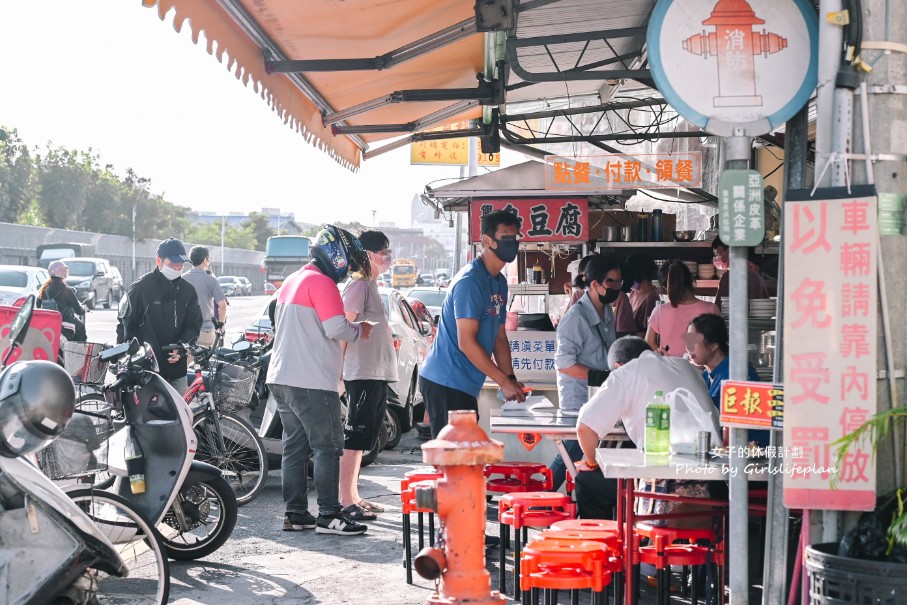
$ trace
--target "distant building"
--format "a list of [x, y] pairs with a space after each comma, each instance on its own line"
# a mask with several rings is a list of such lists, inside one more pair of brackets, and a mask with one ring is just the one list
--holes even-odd
[[[456, 230], [450, 223], [447, 216], [442, 215], [435, 219], [434, 210], [422, 202], [418, 194], [413, 197], [411, 204], [411, 223], [413, 228], [421, 230], [426, 236], [434, 239], [441, 243], [447, 254], [447, 258], [437, 261], [434, 267], [429, 266], [428, 270], [438, 267], [455, 267], [453, 260], [455, 250]], [[466, 251], [466, 237], [464, 224], [464, 234], [462, 234], [463, 245], [462, 250]]]

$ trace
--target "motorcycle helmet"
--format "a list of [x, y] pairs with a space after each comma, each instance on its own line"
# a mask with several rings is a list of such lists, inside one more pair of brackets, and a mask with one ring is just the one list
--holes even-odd
[[43, 448], [63, 432], [73, 414], [76, 398], [73, 381], [63, 368], [49, 361], [30, 361], [14, 363], [0, 375], [0, 456], [16, 457], [36, 452]]
[[311, 250], [314, 264], [326, 275], [330, 277], [337, 283], [344, 281], [348, 275], [356, 279], [371, 279], [371, 271], [369, 259], [359, 240], [347, 231], [332, 225], [326, 225], [316, 236], [316, 241]]

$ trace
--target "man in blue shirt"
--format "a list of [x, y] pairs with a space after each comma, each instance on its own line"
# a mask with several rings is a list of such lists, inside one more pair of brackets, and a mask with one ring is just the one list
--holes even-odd
[[508, 290], [506, 280], [501, 272], [506, 264], [516, 259], [518, 249], [519, 219], [514, 213], [496, 210], [482, 218], [482, 253], [456, 275], [450, 284], [448, 294], [442, 306], [437, 336], [420, 374], [420, 388], [429, 415], [432, 437], [436, 437], [447, 423], [449, 410], [478, 410], [478, 396], [487, 376], [498, 384], [507, 400], [525, 401], [525, 396], [513, 373], [509, 343], [504, 326]]

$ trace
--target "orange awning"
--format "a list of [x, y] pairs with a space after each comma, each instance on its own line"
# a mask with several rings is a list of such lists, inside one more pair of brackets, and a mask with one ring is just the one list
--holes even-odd
[[[142, 0], [145, 6], [156, 6], [161, 20], [174, 9], [174, 27], [178, 32], [187, 24], [196, 43], [202, 30], [207, 40], [207, 49], [246, 85], [251, 85], [287, 124], [343, 165], [356, 170], [369, 143], [398, 136], [403, 133], [377, 133], [334, 136], [330, 125], [322, 125], [322, 112], [338, 112], [400, 90], [427, 89], [476, 88], [476, 74], [483, 71], [483, 34], [475, 33], [385, 70], [312, 72], [297, 74], [266, 73], [265, 52], [270, 49], [282, 60], [346, 59], [377, 57], [475, 16], [472, 2], [461, 0], [388, 0], [380, 2], [339, 2], [335, 0], [306, 0], [302, 2], [270, 0]], [[390, 103], [343, 120], [344, 125], [407, 124], [454, 105], [455, 101]], [[479, 116], [481, 109], [475, 107], [440, 120], [436, 126]]]

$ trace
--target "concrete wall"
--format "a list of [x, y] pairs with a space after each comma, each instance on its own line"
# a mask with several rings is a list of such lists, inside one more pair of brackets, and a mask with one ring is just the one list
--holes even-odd
[[[154, 269], [154, 259], [159, 241], [140, 241], [135, 244], [136, 276], [132, 270], [132, 241], [128, 237], [59, 229], [55, 229], [0, 223], [0, 264], [35, 265], [37, 261], [36, 250], [38, 245], [49, 243], [64, 242], [84, 243], [93, 245], [97, 256], [108, 260], [119, 269], [126, 284], [133, 283], [134, 278]], [[263, 293], [264, 275], [260, 268], [264, 252], [226, 248], [222, 254], [220, 246], [208, 246], [214, 262], [212, 268], [216, 274], [244, 276], [250, 280], [256, 293]], [[225, 262], [223, 272], [220, 263], [222, 256]], [[187, 251], [193, 244], [185, 241]]]

